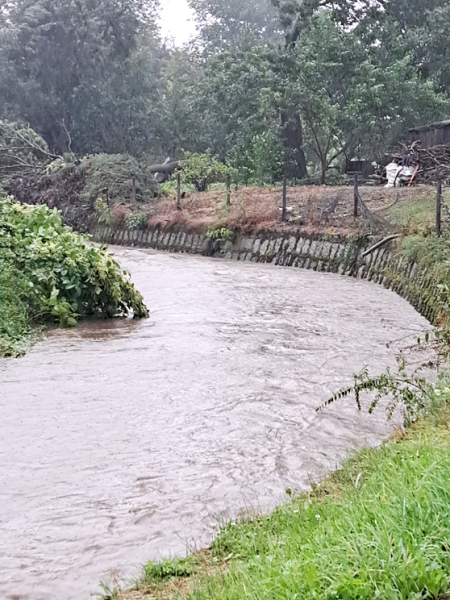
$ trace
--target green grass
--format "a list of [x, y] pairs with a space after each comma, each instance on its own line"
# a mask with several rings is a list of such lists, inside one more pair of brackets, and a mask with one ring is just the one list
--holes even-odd
[[431, 224], [434, 224], [435, 214], [435, 198], [431, 192], [426, 197], [408, 198], [402, 199], [387, 210], [383, 215], [392, 226], [396, 227], [407, 228], [412, 231], [422, 231]]
[[147, 584], [156, 581], [166, 580], [175, 577], [188, 577], [194, 574], [199, 563], [194, 554], [185, 558], [174, 557], [176, 558], [165, 559], [160, 562], [156, 562], [150, 561], [144, 565], [142, 575], [142, 581]]
[[443, 404], [438, 414], [419, 421], [400, 436], [376, 449], [363, 449], [308, 494], [293, 498], [267, 515], [229, 524], [220, 532], [207, 553], [208, 560], [188, 562], [173, 560], [147, 564], [137, 588], [145, 599], [150, 588], [153, 598], [186, 598], [190, 600], [333, 600], [406, 600], [443, 599], [450, 588], [450, 408], [450, 389], [443, 382], [439, 394]]
[[[383, 212], [382, 216], [395, 228], [405, 229], [410, 233], [421, 233], [427, 231], [430, 227], [434, 227], [435, 223], [436, 199], [435, 190], [431, 188], [430, 193], [425, 196], [409, 197], [404, 197]], [[450, 191], [444, 191], [443, 196], [443, 203], [450, 207]]]
[[413, 429], [404, 441], [384, 445], [380, 449], [365, 450], [334, 474], [309, 497], [297, 498], [266, 516], [226, 527], [211, 546], [214, 555], [231, 557], [229, 568], [225, 573], [205, 581], [189, 597], [196, 600], [279, 599], [408, 599], [437, 598], [440, 592], [447, 590], [450, 580], [450, 443], [446, 432], [429, 423]]

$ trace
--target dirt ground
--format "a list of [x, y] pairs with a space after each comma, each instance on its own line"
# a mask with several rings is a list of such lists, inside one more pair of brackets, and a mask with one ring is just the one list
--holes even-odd
[[[225, 189], [219, 189], [202, 193], [188, 192], [181, 201], [181, 210], [177, 210], [175, 195], [165, 196], [139, 210], [148, 214], [147, 221], [150, 225], [159, 224], [163, 227], [179, 224], [191, 229], [212, 230], [223, 227], [245, 231], [292, 228], [304, 231], [319, 231], [334, 234], [362, 233], [398, 229], [419, 222], [421, 226], [432, 221], [432, 200], [434, 191], [432, 187], [426, 186], [387, 189], [383, 187], [360, 187], [360, 194], [371, 215], [367, 218], [353, 217], [354, 193], [353, 187], [300, 186], [287, 189], [287, 223], [281, 223], [281, 189], [277, 187], [256, 188], [252, 187], [232, 188], [231, 206], [227, 208]], [[123, 204], [114, 207], [114, 214], [118, 217], [124, 217], [137, 210]]]

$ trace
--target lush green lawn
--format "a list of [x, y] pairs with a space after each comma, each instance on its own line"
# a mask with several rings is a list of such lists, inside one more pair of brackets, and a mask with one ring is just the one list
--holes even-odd
[[299, 499], [281, 507], [268, 516], [238, 526], [231, 524], [222, 532], [213, 545], [213, 552], [235, 557], [224, 575], [206, 583], [203, 590], [193, 594], [193, 598], [251, 599], [301, 599], [312, 598], [374, 599], [434, 598], [450, 583], [450, 444], [446, 432], [430, 427], [415, 428], [400, 444], [388, 444], [377, 450], [366, 450], [330, 478], [315, 496]]
[[[142, 593], [129, 597], [186, 597], [194, 600], [364, 599], [379, 600], [436, 598], [448, 589], [450, 581], [450, 441], [448, 433], [450, 413], [446, 407], [439, 416], [421, 421], [408, 430], [402, 439], [390, 442], [377, 449], [367, 449], [360, 452], [307, 496], [293, 498], [270, 514], [239, 523], [231, 523], [221, 531], [208, 552], [182, 560], [168, 560], [161, 564], [147, 563], [138, 586]], [[442, 393], [445, 401], [450, 394], [446, 387]]]

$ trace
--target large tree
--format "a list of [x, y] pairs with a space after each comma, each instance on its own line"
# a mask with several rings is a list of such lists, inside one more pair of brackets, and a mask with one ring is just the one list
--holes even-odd
[[0, 91], [3, 111], [9, 116], [29, 122], [46, 140], [53, 151], [60, 152], [71, 149], [84, 152], [101, 150], [111, 151], [136, 150], [133, 139], [147, 137], [152, 125], [152, 96], [160, 78], [158, 60], [161, 51], [154, 23], [157, 0], [12, 0], [4, 8], [0, 16]]
[[449, 108], [449, 102], [440, 94], [436, 92], [431, 82], [424, 81], [412, 63], [410, 57], [392, 58], [389, 65], [376, 60], [370, 48], [364, 46], [353, 32], [344, 29], [333, 21], [327, 12], [321, 12], [312, 17], [308, 31], [299, 38], [300, 42], [291, 52], [284, 88], [290, 95], [290, 103], [297, 108], [303, 127], [304, 146], [309, 155], [313, 154], [320, 167], [320, 182], [325, 183], [327, 171], [338, 158], [358, 155], [362, 158], [372, 158], [381, 159], [386, 150], [403, 134], [419, 120], [433, 120], [444, 116]]
[[199, 39], [208, 52], [214, 52], [223, 47], [241, 43], [243, 38], [257, 38], [265, 40], [278, 39], [281, 34], [277, 12], [270, 0], [248, 0], [244, 2], [240, 0], [188, 0], [194, 11], [199, 33]]

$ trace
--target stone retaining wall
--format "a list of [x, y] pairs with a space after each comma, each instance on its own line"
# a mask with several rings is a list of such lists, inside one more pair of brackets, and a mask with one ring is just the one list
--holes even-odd
[[152, 229], [133, 230], [96, 226], [92, 232], [92, 240], [103, 243], [150, 248], [173, 252], [190, 253], [229, 259], [268, 263], [283, 266], [311, 269], [322, 272], [331, 272], [366, 279], [383, 285], [406, 299], [424, 316], [431, 322], [435, 323], [444, 306], [438, 301], [439, 295], [436, 282], [414, 264], [405, 261], [397, 255], [395, 242], [391, 242], [365, 258], [361, 255], [373, 242], [366, 238], [272, 231], [261, 231], [252, 235], [238, 235], [231, 241], [209, 239], [204, 233], [192, 232], [179, 228], [163, 229], [156, 227]]

